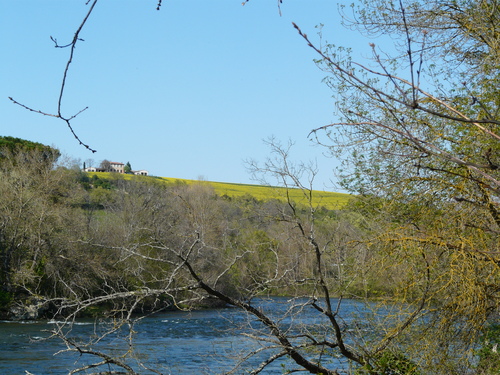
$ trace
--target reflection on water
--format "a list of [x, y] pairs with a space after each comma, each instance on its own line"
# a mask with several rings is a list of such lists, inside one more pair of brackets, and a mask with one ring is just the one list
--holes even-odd
[[[165, 374], [208, 374], [223, 373], [230, 370], [244, 354], [263, 345], [241, 335], [249, 325], [265, 334], [265, 329], [253, 318], [234, 308], [185, 312], [167, 312], [144, 318], [135, 328], [134, 345], [136, 361], [131, 360], [127, 363], [142, 373], [149, 373], [145, 370], [137, 367], [137, 359]], [[53, 355], [66, 347], [57, 339], [46, 340], [57, 321], [40, 321], [38, 322], [0, 322], [0, 374], [24, 374], [28, 372], [36, 375], [55, 374], [66, 374], [73, 369], [98, 360], [65, 352]], [[290, 305], [285, 298], [274, 298], [270, 300], [260, 300], [259, 304], [264, 311], [279, 319], [282, 327], [305, 325], [314, 332], [328, 336], [332, 334], [321, 325], [325, 321], [318, 312], [310, 308], [303, 311], [294, 310], [290, 313], [287, 309]], [[77, 340], [99, 332], [100, 326], [91, 320], [78, 320], [71, 332], [71, 337]], [[112, 350], [116, 353], [126, 352], [128, 348], [125, 337], [116, 336], [108, 337], [93, 349]], [[356, 312], [363, 311], [363, 306], [360, 302], [345, 300], [342, 304], [341, 315], [347, 323]], [[271, 352], [267, 351], [252, 358], [234, 373], [241, 374], [256, 366], [269, 356]], [[290, 369], [294, 368], [293, 364], [285, 358], [272, 364], [263, 374], [281, 374], [284, 368]], [[347, 364], [338, 360], [334, 365], [346, 368]]]

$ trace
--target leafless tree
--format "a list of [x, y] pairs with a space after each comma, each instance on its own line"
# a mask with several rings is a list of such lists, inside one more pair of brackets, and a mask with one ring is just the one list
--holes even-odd
[[103, 171], [107, 172], [111, 172], [113, 171], [111, 166], [111, 162], [109, 160], [105, 159], [100, 162], [100, 167]]
[[[72, 371], [76, 373], [108, 366], [130, 373], [158, 372], [162, 370], [142, 361], [140, 351], [134, 343], [135, 333], [141, 328], [137, 323], [147, 315], [169, 308], [189, 309], [201, 305], [230, 305], [249, 315], [248, 323], [234, 322], [234, 327], [242, 330], [243, 337], [258, 344], [235, 354], [237, 358], [233, 368], [228, 368], [226, 373], [240, 373], [248, 361], [260, 357], [261, 363], [250, 371], [256, 375], [284, 357], [291, 359], [291, 371], [305, 370], [311, 373], [334, 374], [345, 373], [345, 362], [376, 372], [377, 358], [419, 314], [419, 307], [405, 319], [389, 323], [383, 328], [392, 327], [391, 333], [377, 332], [375, 343], [367, 344], [360, 327], [364, 322], [355, 320], [348, 324], [344, 319], [343, 298], [352, 282], [359, 279], [358, 268], [350, 268], [348, 257], [356, 258], [349, 242], [355, 239], [337, 224], [327, 227], [318, 221], [321, 208], [313, 204], [314, 191], [310, 188], [316, 172], [307, 164], [294, 165], [290, 159], [290, 147], [284, 148], [274, 140], [270, 144], [273, 156], [262, 166], [250, 164], [255, 174], [265, 173], [286, 182], [284, 201], [265, 206], [265, 216], [276, 225], [274, 232], [255, 231], [246, 237], [234, 235], [248, 230], [230, 218], [233, 214], [205, 183], [166, 189], [154, 184], [124, 184], [118, 188], [119, 196], [108, 203], [110, 221], [105, 224], [102, 217], [96, 217], [101, 225], [74, 246], [107, 254], [106, 258], [122, 278], [110, 279], [95, 265], [85, 271], [100, 275], [105, 282], [100, 293], [80, 291], [85, 285], [66, 285], [68, 297], [55, 301], [59, 307], [56, 315], [64, 318], [53, 331], [53, 336], [63, 340], [66, 346], [65, 351], [96, 359]], [[81, 312], [103, 305], [108, 306], [109, 319], [101, 315], [102, 322], [87, 341], [71, 339], [72, 325]], [[260, 303], [257, 297], [285, 289], [294, 292], [279, 315], [274, 314], [274, 309]], [[121, 352], [104, 347], [96, 349], [97, 342], [117, 334], [127, 343]], [[292, 188], [301, 189], [305, 198], [301, 203], [292, 201], [287, 191]], [[318, 323], [311, 326], [303, 322], [303, 316], [313, 317]], [[339, 272], [339, 259], [346, 264]], [[304, 184], [299, 176], [309, 176]], [[339, 363], [335, 358], [343, 358], [344, 365]], [[149, 311], [146, 315], [136, 313], [143, 310]], [[89, 282], [87, 288], [96, 288]]]

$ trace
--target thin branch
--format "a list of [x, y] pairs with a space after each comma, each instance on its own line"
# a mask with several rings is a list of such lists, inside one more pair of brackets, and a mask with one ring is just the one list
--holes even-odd
[[473, 120], [455, 108], [446, 103], [442, 100], [425, 91], [421, 88], [402, 78], [384, 73], [375, 71], [359, 63], [352, 62], [368, 73], [391, 79], [396, 79], [421, 93], [432, 101], [442, 106], [453, 114], [451, 115], [422, 106], [421, 103], [409, 103], [377, 88], [373, 85], [356, 76], [353, 72], [349, 71], [333, 60], [311, 42], [306, 34], [294, 23], [292, 23], [294, 27], [298, 32], [300, 36], [304, 38], [309, 47], [313, 48], [327, 63], [340, 73], [341, 77], [350, 83], [355, 84], [372, 92], [377, 96], [384, 98], [381, 102], [392, 102], [397, 103], [412, 109], [417, 109], [429, 114], [442, 118], [463, 123], [470, 123], [496, 139], [500, 141], [500, 136], [485, 128], [482, 124], [493, 124], [500, 125], [500, 121], [492, 119], [487, 119], [483, 120], [479, 119]]
[[240, 308], [256, 317], [260, 322], [270, 330], [271, 334], [277, 338], [281, 346], [292, 359], [300, 366], [313, 373], [321, 373], [327, 375], [337, 375], [338, 371], [330, 370], [316, 363], [312, 362], [305, 358], [289, 340], [287, 336], [272, 319], [267, 316], [264, 312], [248, 303], [237, 300], [211, 287], [207, 284], [204, 281], [188, 261], [188, 258], [181, 258], [192, 277], [198, 282], [199, 286], [209, 294], [216, 297], [227, 304]]
[[82, 39], [79, 38], [80, 33], [97, 3], [98, 0], [94, 0], [82, 22], [75, 33], [72, 41], [70, 44], [71, 48], [70, 49], [70, 55], [65, 67], [63, 75], [58, 102], [58, 114], [60, 118], [64, 118], [61, 113], [62, 101], [64, 93], [67, 77], [70, 65], [72, 62], [77, 42]]
[[15, 100], [11, 97], [9, 97], [7, 98], [13, 102], [13, 103], [22, 107], [32, 112], [33, 112], [44, 115], [44, 116], [48, 116], [52, 117], [59, 118], [59, 116], [38, 110], [34, 109], [23, 104]]
[[30, 111], [46, 116], [58, 118], [65, 122], [70, 131], [78, 143], [93, 153], [97, 151], [86, 144], [85, 144], [75, 132], [71, 121], [88, 108], [86, 107], [70, 117], [66, 117], [62, 115], [62, 105], [69, 69], [70, 65], [73, 60], [75, 48], [78, 41], [84, 41], [79, 36], [84, 26], [91, 14], [98, 0], [93, 0], [93, 1], [87, 13], [75, 33], [71, 42], [66, 45], [59, 45], [56, 39], [51, 36], [51, 40], [55, 43], [55, 48], [65, 48], [70, 47], [70, 54], [63, 73], [57, 105], [57, 114], [52, 114], [39, 110], [34, 109], [19, 102], [10, 97], [9, 98], [12, 102]]

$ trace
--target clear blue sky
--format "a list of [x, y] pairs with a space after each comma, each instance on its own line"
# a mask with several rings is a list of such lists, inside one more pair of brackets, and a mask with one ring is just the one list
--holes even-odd
[[84, 0], [24, 0], [20, 1], [0, 1], [0, 47], [2, 51], [0, 62], [0, 91], [1, 135], [14, 136], [55, 146], [68, 156], [82, 160], [93, 159], [97, 165], [103, 159], [132, 163], [133, 169], [148, 169], [152, 175], [191, 179], [203, 178], [210, 181], [252, 183], [243, 161], [250, 158], [262, 161], [270, 154], [262, 140], [274, 136], [286, 143], [289, 138], [296, 143], [291, 156], [296, 160], [317, 160], [320, 171], [315, 185], [316, 189], [335, 190], [331, 182], [337, 161], [323, 156], [324, 150], [306, 139], [310, 130], [334, 121], [334, 94], [322, 81], [325, 75], [313, 63], [314, 53], [292, 27], [294, 21], [314, 40], [318, 40], [315, 26], [322, 23], [324, 36], [329, 42], [356, 48], [369, 54], [368, 42], [341, 27], [336, 1], [318, 0], [285, 0], [281, 6], [282, 16], [278, 14], [277, 0], [252, 0], [243, 7], [242, 0], [164, 0], [160, 11], [156, 11], [156, 0], [100, 0], [80, 36], [86, 41], [78, 43], [74, 62], [70, 68], [62, 111], [68, 116], [87, 106], [88, 110], [74, 120], [75, 130], [82, 140], [98, 151], [94, 154], [81, 147], [61, 121], [29, 112], [11, 103], [8, 97], [45, 112], [56, 112], [60, 83], [70, 49], [55, 49], [50, 35], [63, 44], [69, 42], [88, 9]]

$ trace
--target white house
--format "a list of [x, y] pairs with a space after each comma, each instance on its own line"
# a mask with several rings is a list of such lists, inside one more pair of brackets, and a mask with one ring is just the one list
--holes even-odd
[[104, 172], [104, 169], [95, 167], [87, 167], [82, 170], [85, 172]]
[[[125, 173], [125, 164], [120, 162], [106, 162], [107, 166], [106, 168], [96, 167], [87, 167], [82, 170], [85, 172], [104, 172]], [[135, 171], [131, 171], [130, 173], [137, 175], [149, 176], [149, 172], [146, 170], [137, 170]]]

